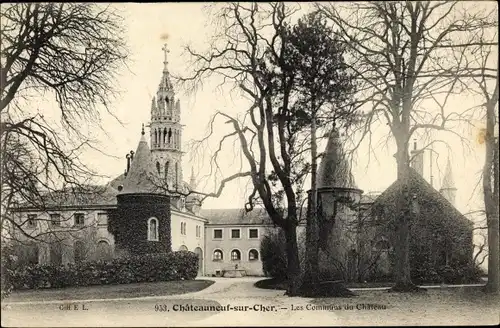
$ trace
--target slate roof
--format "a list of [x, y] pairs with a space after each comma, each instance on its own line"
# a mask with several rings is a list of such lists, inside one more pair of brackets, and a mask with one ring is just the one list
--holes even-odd
[[355, 182], [354, 178], [351, 172], [349, 163], [346, 158], [338, 132], [336, 130], [332, 130], [328, 139], [323, 158], [319, 164], [317, 176], [317, 188], [324, 187], [353, 188], [357, 188]]
[[96, 206], [116, 206], [117, 202], [116, 196], [119, 192], [108, 185], [100, 186], [94, 186], [90, 185], [88, 186], [83, 186], [80, 188], [66, 188], [61, 190], [53, 191], [45, 193], [41, 202], [40, 206], [33, 206], [36, 204], [20, 204], [17, 210], [27, 210], [37, 207], [39, 210], [41, 205], [46, 209], [51, 209], [55, 208], [68, 207], [74, 208], [75, 207], [82, 208]]
[[[410, 168], [409, 181], [410, 189], [412, 193], [416, 193], [425, 194], [425, 196], [432, 200], [432, 203], [437, 205], [441, 213], [451, 214], [450, 216], [469, 225], [474, 224], [466, 217], [452, 204], [435, 189], [417, 172], [412, 168]], [[392, 203], [396, 199], [395, 195], [399, 190], [399, 181], [395, 180], [380, 196], [377, 197], [372, 206], [373, 209], [384, 207], [388, 203]]]
[[[245, 209], [239, 208], [234, 208], [230, 209], [202, 209], [200, 212], [200, 216], [206, 218], [209, 222], [206, 224], [223, 225], [225, 224], [230, 225], [273, 225], [272, 221], [264, 208], [254, 208], [251, 212], [246, 212]], [[305, 207], [302, 211], [302, 218], [305, 218], [306, 212]]]
[[445, 189], [456, 189], [455, 186], [452, 171], [451, 166], [450, 159], [448, 158], [444, 176], [443, 181], [441, 188], [442, 190]]
[[158, 175], [154, 168], [153, 162], [151, 158], [151, 153], [143, 132], [133, 160], [131, 162], [129, 170], [123, 181], [123, 188], [119, 194], [156, 193], [161, 193], [161, 190], [158, 188], [159, 184], [154, 181], [160, 182]]

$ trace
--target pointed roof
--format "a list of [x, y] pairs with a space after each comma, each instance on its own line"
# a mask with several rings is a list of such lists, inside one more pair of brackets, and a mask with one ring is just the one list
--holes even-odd
[[[431, 210], [435, 218], [442, 218], [447, 217], [457, 221], [455, 222], [462, 222], [470, 225], [473, 223], [466, 217], [439, 192], [435, 189], [417, 172], [413, 168], [409, 168], [409, 179], [408, 183], [411, 193], [416, 195], [426, 206], [422, 208], [427, 210]], [[399, 200], [398, 195], [401, 189], [401, 184], [399, 180], [396, 180], [379, 196], [374, 201], [371, 207], [372, 213], [380, 213], [386, 211], [391, 211], [397, 201]]]
[[318, 188], [325, 187], [352, 188], [356, 188], [354, 178], [351, 172], [350, 167], [345, 155], [338, 131], [334, 129], [330, 133], [324, 155], [319, 166], [317, 174], [317, 184]]
[[130, 168], [123, 182], [123, 188], [119, 194], [152, 193], [161, 193], [155, 181], [160, 181], [158, 174], [154, 169], [153, 162], [150, 153], [150, 149], [146, 141], [144, 133], [144, 126], [143, 129], [141, 138], [133, 159], [130, 165]]
[[192, 166], [191, 169], [190, 186], [190, 187], [193, 191], [197, 186], [196, 185], [196, 180], [194, 172], [194, 166]]
[[442, 184], [441, 189], [441, 190], [448, 189], [456, 189], [452, 172], [451, 164], [448, 156], [447, 163], [445, 170], [445, 173]]
[[173, 86], [170, 78], [170, 74], [168, 70], [168, 55], [169, 51], [167, 47], [167, 44], [165, 43], [162, 49], [164, 52], [164, 65], [163, 72], [159, 87], [160, 90], [173, 90]]

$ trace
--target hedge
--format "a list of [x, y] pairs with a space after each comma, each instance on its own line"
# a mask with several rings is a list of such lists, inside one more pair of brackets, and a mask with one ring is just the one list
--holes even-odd
[[170, 253], [140, 255], [114, 259], [110, 261], [92, 261], [59, 266], [47, 265], [29, 265], [13, 271], [11, 282], [13, 289], [59, 288], [63, 287], [120, 284], [178, 280], [192, 280], [197, 276], [198, 266], [198, 259], [195, 253], [187, 251], [179, 251]]

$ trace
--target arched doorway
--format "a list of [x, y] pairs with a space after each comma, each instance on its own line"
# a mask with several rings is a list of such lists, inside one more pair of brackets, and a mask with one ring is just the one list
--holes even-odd
[[96, 258], [97, 260], [108, 261], [112, 259], [112, 252], [110, 244], [105, 240], [101, 240], [97, 243], [96, 252]]
[[198, 257], [198, 276], [202, 276], [203, 274], [203, 252], [201, 248], [200, 247], [196, 247], [194, 250], [194, 252]]
[[181, 245], [179, 248], [179, 251], [188, 251], [188, 249], [185, 245]]

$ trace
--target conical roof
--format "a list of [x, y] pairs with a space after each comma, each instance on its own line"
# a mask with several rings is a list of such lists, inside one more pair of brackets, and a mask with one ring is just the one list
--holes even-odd
[[140, 141], [130, 166], [130, 168], [123, 182], [123, 188], [119, 194], [155, 193], [161, 194], [161, 190], [159, 182], [161, 181], [157, 173], [154, 169], [152, 158], [151, 160], [150, 150], [145, 138], [143, 129]]
[[446, 189], [456, 189], [455, 186], [452, 170], [450, 161], [448, 156], [447, 165], [445, 169], [445, 173], [442, 184], [441, 189], [441, 190]]
[[351, 173], [350, 166], [347, 160], [343, 149], [338, 131], [334, 129], [330, 134], [323, 158], [319, 166], [317, 174], [317, 184], [318, 188], [325, 187], [350, 188], [356, 188], [354, 178]]

